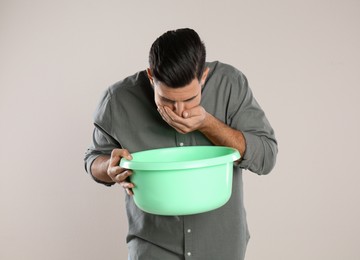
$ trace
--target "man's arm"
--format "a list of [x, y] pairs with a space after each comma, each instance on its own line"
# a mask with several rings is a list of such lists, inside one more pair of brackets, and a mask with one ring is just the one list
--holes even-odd
[[239, 131], [228, 126], [210, 114], [206, 112], [204, 108], [200, 106], [191, 109], [184, 112], [183, 117], [177, 116], [169, 107], [163, 106], [165, 107], [159, 107], [159, 111], [165, 121], [179, 132], [185, 134], [193, 131], [198, 130], [204, 134], [214, 145], [232, 147], [238, 150], [241, 156], [245, 154], [246, 144], [245, 139], [241, 131]]
[[[184, 112], [182, 117], [178, 116], [168, 107], [164, 106], [158, 108], [160, 114], [167, 123], [179, 132], [184, 134], [193, 131], [198, 130], [204, 134], [212, 143], [216, 145], [233, 147], [238, 150], [241, 155], [240, 163], [239, 166], [243, 168], [248, 169], [258, 174], [268, 174], [274, 166], [277, 152], [277, 146], [276, 141], [269, 137], [264, 133], [243, 132], [228, 126], [210, 114], [206, 112], [204, 108], [200, 106], [191, 109]], [[263, 122], [263, 120], [259, 120], [258, 121]], [[261, 124], [259, 128], [263, 127]]]
[[245, 153], [246, 147], [246, 142], [244, 136], [241, 131], [232, 128], [228, 126], [207, 112], [201, 127], [198, 130], [204, 134], [213, 144], [220, 146], [225, 146], [232, 147], [238, 150], [242, 158]]

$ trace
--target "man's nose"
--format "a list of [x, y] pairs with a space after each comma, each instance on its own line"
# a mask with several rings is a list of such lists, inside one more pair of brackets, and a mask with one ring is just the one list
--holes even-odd
[[181, 117], [184, 110], [185, 109], [184, 104], [183, 102], [175, 102], [174, 104], [174, 108], [173, 110], [177, 115]]

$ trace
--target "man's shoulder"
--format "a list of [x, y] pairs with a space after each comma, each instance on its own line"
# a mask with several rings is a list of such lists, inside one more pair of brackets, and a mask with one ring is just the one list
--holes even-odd
[[146, 76], [146, 72], [144, 70], [142, 71], [137, 72], [134, 74], [126, 77], [114, 83], [108, 87], [108, 92], [112, 95], [116, 95], [123, 94], [127, 92], [137, 91], [138, 88], [141, 88], [149, 84], [148, 80]]
[[239, 69], [232, 65], [218, 61], [213, 61], [215, 62], [207, 62], [206, 64], [210, 69], [208, 78], [207, 82], [210, 84], [214, 83], [217, 87], [222, 86], [220, 87], [225, 87], [227, 88], [233, 86], [242, 86], [243, 84], [246, 80], [246, 76]]
[[233, 65], [226, 63], [218, 61], [214, 61], [210, 62], [206, 62], [206, 66], [210, 68], [210, 74], [212, 74], [214, 76], [228, 77], [232, 77], [236, 78], [244, 76], [244, 74], [237, 68]]
[[148, 100], [150, 100], [152, 93], [152, 88], [146, 73], [146, 71], [140, 71], [136, 73], [114, 83], [106, 88], [103, 95], [102, 102], [103, 102], [113, 107], [121, 107], [119, 106], [128, 107], [132, 107], [139, 103], [148, 104]]

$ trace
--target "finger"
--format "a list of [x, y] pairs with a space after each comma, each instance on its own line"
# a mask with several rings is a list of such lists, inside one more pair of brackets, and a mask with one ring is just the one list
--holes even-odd
[[[187, 118], [182, 117], [184, 116], [179, 116], [169, 108], [164, 106], [165, 112], [171, 119], [171, 123], [172, 122], [178, 126], [183, 126], [187, 129], [191, 129], [194, 124], [197, 120], [195, 113], [191, 112], [188, 110], [185, 112], [183, 112], [183, 114], [186, 113], [188, 116]], [[192, 114], [192, 117], [189, 116], [191, 116]]]
[[129, 182], [124, 181], [120, 183], [119, 184], [125, 189], [130, 189], [134, 188], [134, 184]]
[[113, 179], [119, 174], [121, 174], [124, 170], [124, 169], [118, 166], [112, 166], [114, 167], [109, 167], [107, 171], [107, 174]]
[[114, 149], [111, 153], [111, 155], [110, 162], [115, 164], [114, 165], [120, 164], [119, 163], [120, 159], [123, 158], [128, 159], [126, 160], [131, 160], [132, 158], [132, 157], [128, 150], [124, 149]]
[[177, 123], [173, 121], [170, 123], [172, 124], [168, 124], [172, 127], [178, 132], [182, 134], [185, 134], [191, 131], [192, 130], [188, 127], [184, 125]]
[[191, 117], [191, 113], [189, 109], [188, 111], [184, 111], [182, 114], [183, 118], [187, 118]]
[[112, 151], [109, 165], [110, 167], [115, 166], [117, 166], [119, 163], [121, 158], [125, 158], [129, 160], [133, 159], [132, 158], [131, 154], [125, 149], [113, 149], [113, 151]]
[[195, 118], [184, 118], [180, 116], [179, 116], [170, 109], [169, 108], [165, 108], [166, 114], [171, 118], [171, 122], [174, 127], [179, 128], [185, 130], [192, 128]]
[[183, 119], [183, 118], [179, 116], [173, 111], [168, 107], [164, 106], [164, 114], [167, 115], [167, 116], [170, 120], [175, 122], [179, 122], [185, 119]]
[[183, 111], [182, 116], [184, 118], [188, 118], [202, 116], [204, 114], [205, 110], [202, 106], [199, 105], [199, 106], [194, 107], [190, 109]]
[[114, 167], [110, 169], [110, 173], [108, 174], [115, 182], [119, 183], [125, 181], [127, 177], [131, 176], [132, 175], [132, 171], [130, 170], [126, 170], [120, 167]]
[[164, 107], [158, 107], [158, 111], [165, 122], [166, 121], [168, 123], [169, 123], [173, 120], [172, 119], [167, 112], [166, 112]]
[[181, 117], [176, 114], [170, 109], [166, 107], [164, 107], [164, 115], [163, 117], [165, 121], [177, 131], [180, 133], [185, 134], [191, 131], [192, 131], [192, 123], [189, 119], [185, 119]]
[[164, 121], [166, 122], [172, 127], [179, 132], [183, 133], [184, 132], [180, 129], [183, 127], [181, 123], [179, 123], [177, 119], [173, 118], [172, 117], [172, 116], [168, 114], [163, 110], [161, 115]]
[[185, 134], [191, 131], [192, 131], [192, 122], [188, 120], [190, 119], [185, 119], [181, 117], [176, 114], [169, 108], [165, 106], [161, 107], [158, 107], [158, 110], [164, 121], [166, 122], [178, 132], [182, 134]]
[[125, 190], [128, 195], [132, 196], [134, 194], [132, 190], [133, 187], [134, 189], [134, 185], [133, 183], [125, 182], [126, 181], [120, 183], [120, 184]]
[[128, 195], [130, 196], [134, 195], [133, 191], [131, 190], [133, 189], [125, 189]]

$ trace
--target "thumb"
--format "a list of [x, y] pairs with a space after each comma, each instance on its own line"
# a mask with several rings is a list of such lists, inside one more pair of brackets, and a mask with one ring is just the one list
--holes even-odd
[[183, 111], [182, 116], [184, 117], [182, 118], [186, 118], [190, 117], [190, 111]]

